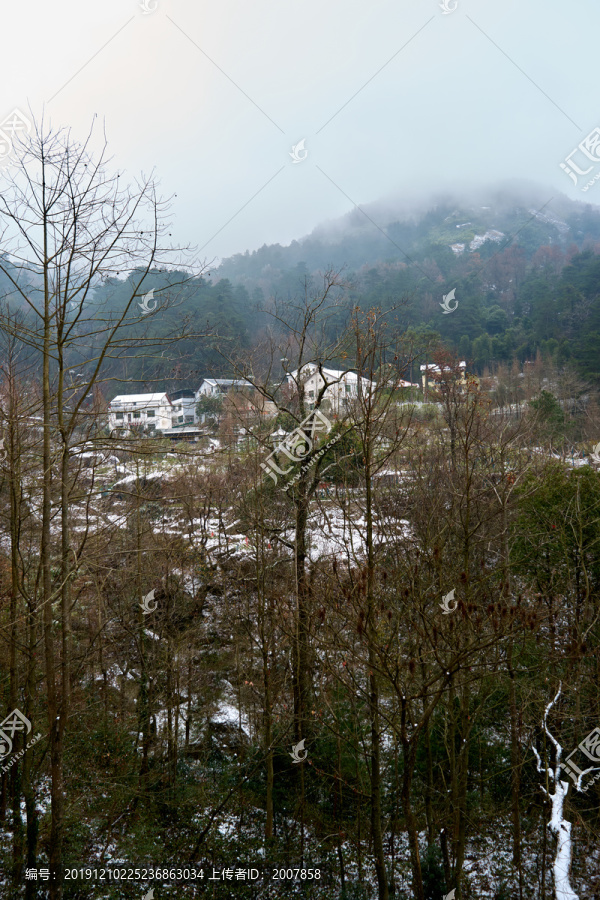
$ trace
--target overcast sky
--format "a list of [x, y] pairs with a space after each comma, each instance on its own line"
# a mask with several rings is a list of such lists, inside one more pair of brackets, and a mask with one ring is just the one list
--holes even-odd
[[[3, 8], [3, 77], [0, 83], [0, 121], [15, 109], [45, 111], [53, 125], [68, 125], [83, 139], [95, 114], [104, 121], [115, 165], [132, 175], [155, 169], [165, 194], [175, 193], [173, 240], [195, 244], [207, 260], [302, 237], [320, 223], [384, 197], [428, 194], [431, 190], [483, 184], [513, 177], [530, 179], [554, 192], [600, 205], [600, 180], [583, 193], [582, 188], [600, 169], [600, 144], [589, 141], [587, 157], [579, 150], [572, 160], [580, 170], [593, 169], [575, 185], [559, 165], [600, 123], [600, 104], [597, 97], [600, 2], [591, 0], [570, 3], [547, 0], [444, 0], [452, 11], [444, 14], [440, 0], [217, 0], [145, 0], [150, 12], [142, 10], [142, 0], [36, 0]], [[303, 139], [305, 144], [294, 163], [289, 152]]]

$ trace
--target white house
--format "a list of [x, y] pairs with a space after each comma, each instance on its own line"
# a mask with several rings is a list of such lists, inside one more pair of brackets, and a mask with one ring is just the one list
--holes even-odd
[[196, 401], [200, 400], [202, 396], [217, 397], [222, 396], [232, 390], [244, 388], [249, 388], [253, 389], [253, 385], [245, 379], [204, 379], [201, 384], [196, 394]]
[[[306, 403], [314, 405], [324, 384], [328, 385], [322, 398], [329, 401], [334, 412], [342, 411], [358, 398], [359, 376], [355, 372], [322, 368], [323, 375], [321, 375], [316, 364], [310, 363], [303, 367], [300, 379], [298, 375], [298, 369], [287, 374], [288, 384], [294, 386], [300, 381], [304, 384]], [[362, 382], [362, 389], [364, 393], [369, 391], [374, 383], [363, 377]]]
[[197, 401], [194, 391], [187, 389], [183, 389], [170, 394], [172, 406], [172, 423], [174, 427], [180, 425], [193, 425], [198, 422], [198, 418], [196, 414], [196, 405]]
[[[196, 394], [196, 403], [205, 397], [216, 398], [230, 401], [229, 409], [236, 409], [236, 416], [245, 413], [252, 415], [259, 414], [266, 417], [276, 416], [278, 411], [275, 403], [265, 398], [260, 391], [256, 389], [252, 383], [246, 379], [204, 379]], [[203, 414], [201, 418], [203, 422], [207, 416]]]
[[108, 415], [109, 427], [111, 431], [117, 428], [129, 430], [133, 427], [138, 426], [151, 430], [158, 430], [163, 431], [172, 427], [173, 406], [167, 392], [157, 393], [119, 395], [110, 402], [108, 409]]
[[[442, 373], [440, 369], [436, 364], [428, 364], [420, 365], [420, 370], [422, 374], [422, 384], [424, 396], [426, 396], [429, 385], [430, 379], [436, 380], [434, 378]], [[460, 374], [458, 382], [463, 388], [466, 383], [466, 361], [461, 361], [457, 367]], [[442, 371], [449, 373], [452, 372], [452, 368], [446, 365]]]

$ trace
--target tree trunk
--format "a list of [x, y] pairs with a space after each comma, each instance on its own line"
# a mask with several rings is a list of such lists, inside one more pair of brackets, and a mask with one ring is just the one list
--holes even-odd
[[[388, 887], [383, 843], [381, 805], [380, 739], [379, 720], [379, 691], [376, 674], [371, 669], [369, 700], [371, 724], [371, 827], [373, 842], [373, 849], [378, 886], [379, 900], [388, 900]], [[369, 664], [374, 666], [374, 654], [371, 648], [369, 654]]]
[[[11, 589], [9, 613], [10, 627], [9, 672], [9, 701], [7, 713], [17, 708], [17, 659], [16, 655], [18, 636], [17, 615], [19, 591], [19, 559], [18, 540], [19, 518], [19, 490], [20, 482], [18, 474], [19, 461], [17, 449], [18, 437], [15, 426], [15, 409], [12, 378], [10, 382], [9, 414], [10, 418], [9, 429], [10, 455], [9, 460], [11, 555]], [[13, 829], [13, 880], [15, 884], [21, 881], [23, 856], [23, 825], [20, 808], [21, 800], [21, 790], [20, 765], [12, 765], [10, 772], [11, 776], [9, 783], [11, 788]], [[14, 750], [21, 744], [21, 737], [17, 732]], [[26, 735], [23, 735], [23, 747], [25, 747]]]
[[309, 727], [306, 712], [308, 704], [309, 684], [308, 659], [308, 588], [306, 570], [306, 533], [308, 517], [308, 500], [306, 496], [306, 485], [300, 482], [304, 495], [297, 507], [296, 516], [295, 561], [297, 597], [296, 614], [295, 661], [293, 676], [294, 688], [295, 738], [297, 742], [308, 736], [307, 731]]
[[[42, 389], [43, 397], [43, 428], [42, 533], [40, 555], [42, 577], [43, 621], [49, 740], [50, 744], [51, 802], [51, 820], [49, 850], [49, 860], [51, 872], [50, 891], [50, 900], [59, 900], [62, 895], [61, 874], [64, 807], [61, 730], [58, 724], [58, 707], [53, 628], [52, 588], [51, 508], [52, 494], [52, 458], [51, 437], [52, 419], [50, 373], [50, 344], [51, 324], [50, 291], [47, 266], [44, 270], [44, 324]], [[45, 230], [44, 237], [44, 248], [47, 260], [47, 235]]]
[[373, 533], [373, 503], [370, 465], [371, 461], [371, 442], [372, 436], [369, 432], [363, 448], [366, 472], [366, 491], [365, 500], [367, 555], [367, 600], [366, 633], [368, 643], [369, 685], [369, 706], [371, 733], [371, 830], [378, 887], [379, 900], [387, 900], [389, 896], [383, 843], [381, 804], [380, 732], [379, 709], [379, 689], [376, 666], [375, 643], [377, 639], [375, 618], [375, 571]]
[[434, 829], [433, 806], [432, 800], [434, 792], [433, 789], [433, 763], [429, 722], [426, 722], [424, 729], [424, 737], [426, 753], [427, 777], [424, 794], [425, 809], [427, 826], [427, 835], [428, 845], [431, 846], [434, 842]]
[[514, 675], [512, 664], [512, 642], [510, 640], [507, 653], [507, 665], [509, 677], [509, 702], [511, 745], [511, 807], [513, 850], [513, 863], [518, 873], [519, 881], [519, 899], [523, 899], [523, 878], [521, 852], [520, 794], [521, 781], [520, 776], [521, 762], [518, 735], [518, 715]]
[[[22, 783], [25, 802], [27, 822], [27, 854], [26, 863], [27, 867], [36, 868], [37, 845], [39, 825], [34, 793], [31, 781], [31, 772], [33, 763], [32, 750], [24, 754], [23, 763], [23, 776]], [[36, 663], [35, 656], [36, 634], [35, 608], [32, 600], [30, 602], [27, 622], [28, 634], [28, 666], [26, 686], [26, 704], [25, 715], [31, 720], [33, 713], [33, 709], [36, 686]], [[37, 892], [35, 884], [31, 881], [25, 881], [25, 900], [34, 900]]]
[[266, 811], [265, 840], [270, 841], [273, 836], [273, 801], [274, 779], [273, 751], [272, 744], [273, 739], [272, 726], [272, 704], [268, 647], [265, 643], [265, 638], [263, 633], [262, 638], [262, 651], [264, 694], [264, 701], [265, 705], [263, 725], [264, 729], [264, 741], [266, 756]]
[[[139, 774], [139, 780], [141, 796], [145, 797], [148, 787], [150, 732], [150, 717], [149, 678], [147, 666], [147, 640], [145, 632], [145, 617], [141, 607], [144, 599], [142, 584], [142, 542], [141, 527], [139, 486], [139, 471], [138, 474], [138, 490], [136, 520], [137, 553], [138, 609], [139, 638], [140, 646], [140, 687], [138, 707], [138, 734], [142, 733], [142, 756]], [[135, 797], [134, 808], [137, 804], [139, 798]]]
[[[404, 767], [402, 787], [402, 806], [407, 829], [413, 881], [413, 892], [415, 900], [425, 900], [418, 842], [418, 826], [412, 808], [410, 795], [411, 789], [413, 760], [409, 761], [409, 748], [404, 741]], [[410, 756], [415, 755], [410, 751]]]

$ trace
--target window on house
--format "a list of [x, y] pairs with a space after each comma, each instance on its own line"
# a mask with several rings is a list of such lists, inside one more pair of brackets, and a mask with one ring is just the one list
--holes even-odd
[[154, 423], [148, 425], [148, 431], [154, 431], [156, 426], [155, 425]]
[[147, 417], [154, 417], [155, 415], [155, 410], [151, 409], [150, 409], [148, 410], [147, 411]]
[[133, 418], [135, 419], [139, 419], [141, 415], [140, 411], [136, 412], [134, 410], [133, 414]]
[[123, 412], [117, 412], [115, 415], [115, 416], [117, 420], [122, 420], [123, 418]]
[[351, 392], [351, 385], [347, 384], [345, 386], [345, 392], [346, 394], [350, 394]]

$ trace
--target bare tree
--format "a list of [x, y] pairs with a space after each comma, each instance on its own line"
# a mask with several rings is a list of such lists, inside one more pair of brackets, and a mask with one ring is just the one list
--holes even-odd
[[[144, 178], [132, 187], [123, 184], [121, 174], [110, 175], [107, 169], [106, 142], [97, 157], [91, 153], [92, 132], [82, 144], [75, 141], [67, 130], [51, 130], [42, 123], [23, 144], [18, 168], [10, 186], [0, 197], [0, 223], [6, 253], [0, 259], [0, 269], [11, 286], [10, 305], [19, 304], [25, 313], [18, 323], [4, 315], [0, 320], [0, 328], [34, 350], [40, 359], [43, 428], [41, 537], [39, 556], [51, 773], [51, 809], [50, 864], [54, 876], [49, 889], [53, 900], [63, 894], [60, 880], [64, 819], [63, 751], [70, 706], [72, 582], [77, 571], [86, 536], [74, 543], [70, 526], [70, 507], [77, 480], [70, 467], [76, 440], [89, 437], [94, 416], [90, 398], [108, 360], [158, 346], [158, 340], [139, 328], [142, 315], [135, 304], [144, 281], [156, 267], [175, 262], [179, 251], [168, 244], [168, 201], [159, 197], [153, 178]], [[97, 292], [104, 278], [134, 274], [125, 300], [115, 306], [106, 292]], [[54, 605], [59, 604], [61, 628], [58, 640], [54, 628]], [[69, 373], [74, 362], [84, 377], [75, 381]]]

